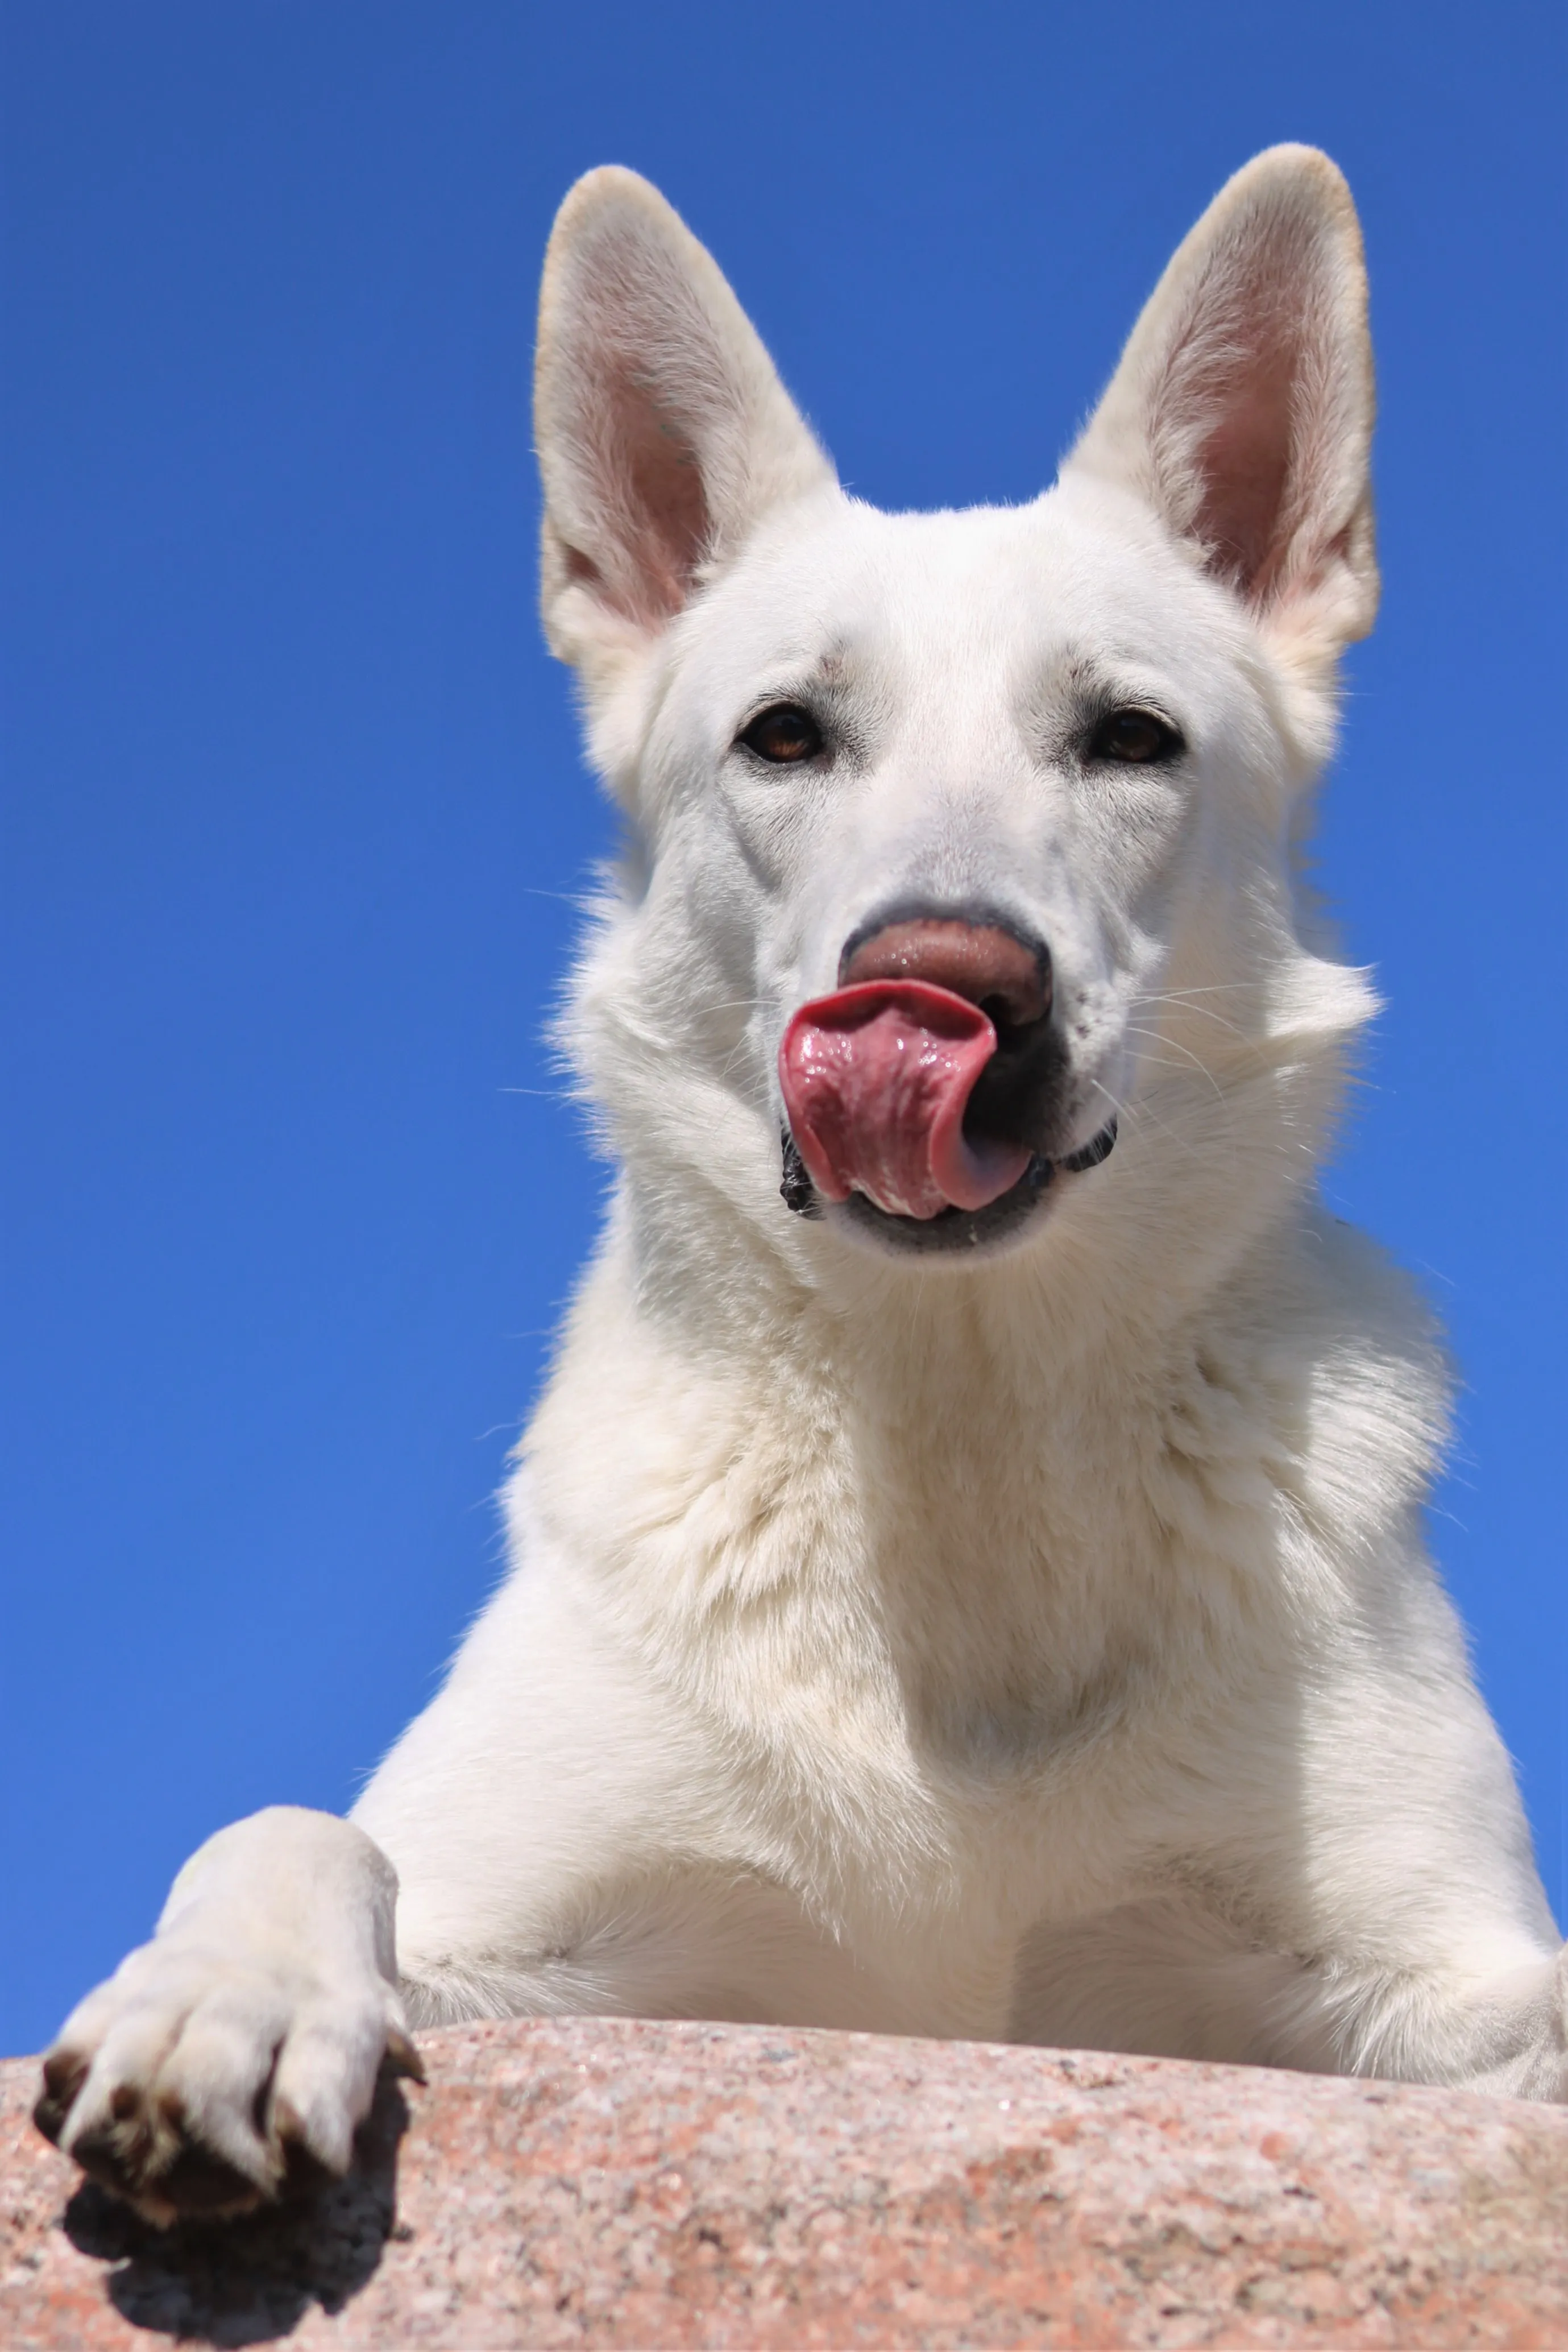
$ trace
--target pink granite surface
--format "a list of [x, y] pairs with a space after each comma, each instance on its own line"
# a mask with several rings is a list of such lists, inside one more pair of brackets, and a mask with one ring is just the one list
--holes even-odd
[[356, 2176], [314, 2202], [220, 2230], [184, 2227], [162, 2237], [89, 2189], [29, 2128], [33, 2063], [0, 2066], [0, 2344], [78, 2352], [180, 2341], [308, 2347], [727, 2346], [1568, 2346], [1568, 2112], [1466, 2095], [1155, 2061], [733, 2027], [570, 2021], [455, 2029], [423, 2036], [430, 2088], [384, 2086]]

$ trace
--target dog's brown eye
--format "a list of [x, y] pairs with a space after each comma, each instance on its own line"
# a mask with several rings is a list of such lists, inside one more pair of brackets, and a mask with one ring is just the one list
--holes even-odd
[[783, 704], [768, 708], [758, 716], [741, 734], [740, 741], [764, 760], [779, 764], [797, 763], [813, 758], [822, 748], [822, 734], [810, 714], [797, 705]]
[[1172, 760], [1186, 748], [1178, 730], [1153, 710], [1128, 707], [1111, 713], [1098, 724], [1091, 739], [1087, 757], [1092, 761], [1145, 764]]

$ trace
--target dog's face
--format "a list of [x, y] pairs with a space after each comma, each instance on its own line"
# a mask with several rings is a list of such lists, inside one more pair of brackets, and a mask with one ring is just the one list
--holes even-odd
[[[715, 1006], [747, 1007], [749, 1019], [715, 1031], [727, 1057], [739, 1036], [748, 1089], [807, 1153], [813, 1110], [825, 1135], [818, 1180], [801, 1202], [889, 1249], [964, 1252], [1019, 1234], [1060, 1197], [1066, 1163], [1103, 1154], [1138, 1058], [1137, 1010], [1159, 991], [1167, 963], [1184, 863], [1204, 799], [1231, 795], [1269, 755], [1270, 729], [1226, 599], [1123, 499], [1078, 484], [1023, 509], [890, 518], [832, 495], [769, 530], [688, 614], [647, 738], [643, 767], [660, 793], [659, 862], [698, 916]], [[913, 978], [978, 1004], [997, 1034], [966, 1093], [959, 1134], [993, 1150], [975, 1186], [986, 1200], [936, 1198], [918, 1189], [931, 1126], [969, 1070], [950, 1071], [918, 1016], [900, 1021], [896, 987]], [[805, 1073], [795, 1082], [779, 1049], [802, 1007], [879, 980], [894, 992], [862, 1028], [791, 1035]], [[910, 1102], [902, 1064], [930, 1063], [924, 1098]]]
[[587, 986], [645, 1137], [660, 1127], [646, 1082], [686, 1092], [686, 1152], [773, 1218], [797, 1210], [853, 1244], [967, 1264], [1038, 1234], [1073, 1188], [1109, 1181], [1111, 1146], [1194, 1017], [1261, 1033], [1301, 950], [1294, 936], [1288, 849], [1291, 796], [1327, 723], [1333, 653], [1369, 622], [1375, 593], [1364, 469], [1371, 401], [1354, 218], [1333, 167], [1305, 151], [1276, 151], [1239, 176], [1176, 257], [1059, 485], [1030, 508], [889, 517], [842, 494], [713, 265], [650, 189], [625, 173], [595, 173], [570, 198], [551, 251], [541, 323], [538, 436], [546, 485], [546, 615], [554, 644], [583, 670], [595, 751], [632, 814], [639, 847]]

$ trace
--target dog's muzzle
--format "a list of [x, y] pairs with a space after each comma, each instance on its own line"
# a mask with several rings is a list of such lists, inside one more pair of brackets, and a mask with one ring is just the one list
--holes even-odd
[[778, 1062], [787, 1120], [781, 1193], [791, 1209], [809, 1215], [826, 1202], [852, 1202], [889, 1219], [932, 1225], [957, 1215], [971, 1222], [1026, 1192], [1031, 1205], [1059, 1166], [1072, 1171], [1100, 1164], [1114, 1144], [1113, 1121], [1086, 1147], [1054, 1164], [1041, 1147], [1065, 1074], [1065, 1051], [1051, 1016], [1053, 990], [1050, 952], [1008, 921], [988, 913], [900, 910], [852, 936], [841, 960], [838, 989], [800, 1007], [787, 1025]]

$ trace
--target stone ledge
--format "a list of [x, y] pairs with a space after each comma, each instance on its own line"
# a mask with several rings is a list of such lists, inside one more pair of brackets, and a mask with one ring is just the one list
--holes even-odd
[[1163, 2061], [726, 2026], [575, 2020], [455, 2028], [423, 2036], [430, 2088], [382, 2087], [354, 2177], [316, 2200], [231, 2227], [155, 2232], [89, 2188], [29, 2128], [34, 2062], [0, 2065], [0, 2342], [32, 2352], [156, 2351], [158, 2341], [328, 2347], [1020, 2346], [1542, 2347], [1568, 2345], [1568, 2111], [1469, 2095]]

